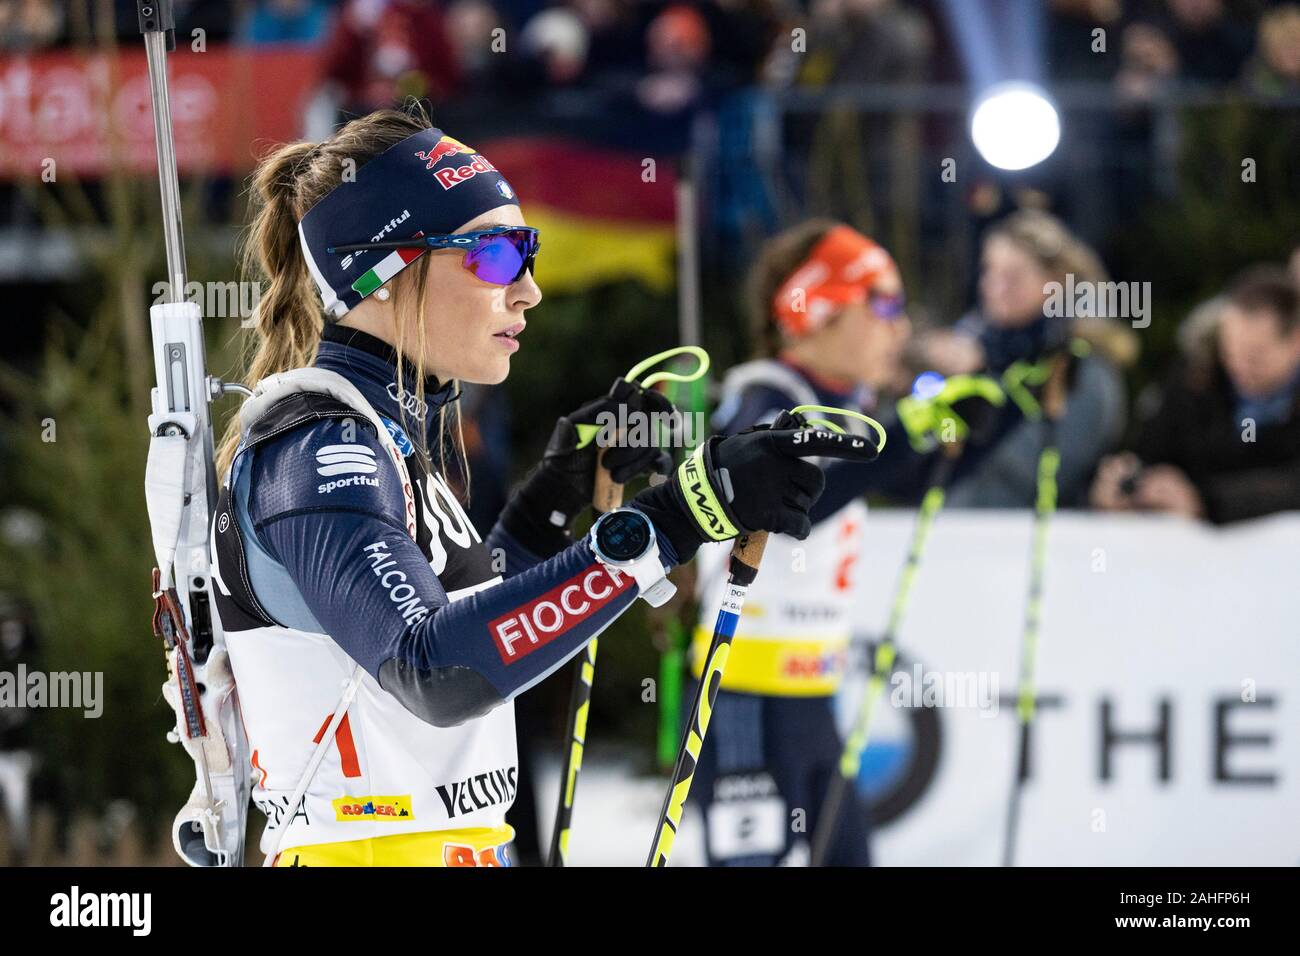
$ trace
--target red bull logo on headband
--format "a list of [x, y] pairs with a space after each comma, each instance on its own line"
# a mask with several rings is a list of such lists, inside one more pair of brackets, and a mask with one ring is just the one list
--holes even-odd
[[426, 169], [432, 170], [443, 158], [460, 153], [473, 154], [477, 151], [449, 135], [443, 135], [432, 149], [427, 151], [421, 150], [414, 153], [417, 157], [426, 161]]
[[497, 171], [490, 161], [470, 147], [451, 137], [444, 135], [431, 151], [417, 151], [415, 155], [426, 162], [426, 170], [433, 170], [445, 157], [466, 154], [472, 157], [472, 161], [467, 164], [435, 170], [435, 177], [445, 190], [449, 190], [481, 173]]

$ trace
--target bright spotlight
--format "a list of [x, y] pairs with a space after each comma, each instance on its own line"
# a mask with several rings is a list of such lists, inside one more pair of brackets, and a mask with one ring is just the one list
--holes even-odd
[[990, 88], [978, 101], [971, 115], [970, 126], [972, 140], [983, 158], [997, 168], [1008, 170], [1022, 170], [1041, 162], [1053, 153], [1060, 139], [1060, 123], [1057, 111], [1042, 89], [1023, 83], [1006, 83]]

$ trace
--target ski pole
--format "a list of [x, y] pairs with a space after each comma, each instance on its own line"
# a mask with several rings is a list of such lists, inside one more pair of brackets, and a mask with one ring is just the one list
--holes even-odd
[[[569, 841], [575, 795], [583, 755], [599, 639], [592, 639], [577, 658], [566, 723], [566, 744], [560, 790], [548, 857], [548, 866], [561, 867], [567, 864]], [[711, 364], [707, 352], [696, 346], [682, 346], [659, 353], [637, 364], [623, 377], [646, 390], [659, 382], [692, 382], [704, 375]], [[599, 515], [622, 505], [623, 486], [614, 481], [603, 461], [607, 449], [602, 449], [598, 460], [593, 496], [593, 509]], [[661, 370], [650, 374], [638, 383], [638, 378], [655, 366], [680, 355], [689, 355], [697, 359], [699, 365], [693, 372], [684, 373]]]
[[[911, 590], [934, 519], [940, 511], [957, 464], [971, 434], [970, 425], [952, 409], [957, 402], [978, 400], [999, 408], [1005, 403], [1005, 394], [995, 380], [984, 376], [954, 376], [944, 379], [929, 373], [918, 378], [912, 396], [899, 402], [899, 416], [908, 431], [912, 446], [923, 453], [940, 448], [940, 460], [918, 511], [906, 559], [898, 579], [887, 625], [874, 655], [873, 666], [860, 706], [819, 812], [810, 861], [811, 866], [824, 866], [833, 843], [847, 794], [858, 779], [862, 755], [869, 743], [872, 718], [897, 659], [896, 639], [910, 601]], [[991, 415], [983, 417], [986, 427], [994, 422]], [[986, 430], [976, 428], [976, 437]]]
[[[1035, 675], [1048, 529], [1057, 505], [1057, 475], [1061, 458], [1057, 444], [1057, 422], [1064, 409], [1066, 358], [1061, 355], [1052, 360], [1050, 368], [1031, 367], [1027, 375], [1012, 368], [1008, 391], [1025, 410], [1032, 399], [1021, 383], [1038, 384], [1045, 381], [1044, 399], [1039, 416], [1045, 419], [1046, 437], [1038, 462], [1034, 528], [1031, 550], [1030, 581], [1022, 637], [1017, 691], [1018, 749], [1007, 812], [1002, 866], [1014, 865], [1022, 793], [1029, 774], [1029, 758], [1032, 726], [1036, 715]], [[1022, 382], [1014, 381], [1019, 374]]]
[[[656, 739], [656, 762], [659, 769], [666, 772], [672, 767], [681, 730], [684, 652], [688, 642], [686, 617], [693, 619], [695, 610], [692, 603], [686, 600], [664, 607], [665, 614], [649, 614], [650, 620], [658, 628], [657, 641], [661, 651], [659, 682], [657, 690], [658, 717]], [[665, 392], [670, 401], [695, 423], [700, 421], [706, 412], [709, 398], [709, 385], [707, 377], [688, 383], [667, 383]], [[682, 449], [684, 455], [690, 455], [706, 436], [704, 428], [694, 427], [685, 433]], [[695, 565], [688, 565], [682, 570], [678, 585], [683, 594], [693, 594]]]
[[679, 617], [673, 614], [665, 620], [663, 626], [664, 648], [661, 655], [658, 692], [659, 708], [656, 741], [656, 760], [660, 770], [671, 767], [676, 751], [674, 741], [680, 733], [679, 712], [681, 703], [684, 651], [687, 641], [685, 630]]
[[[650, 868], [666, 867], [670, 857], [723, 677], [730, 648], [749, 587], [756, 578], [768, 537], [768, 532], [759, 531], [737, 537], [729, 555], [728, 576], [709, 648], [694, 695], [690, 716], [679, 745], [671, 779], [657, 822], [654, 842], [645, 865]], [[877, 453], [884, 448], [886, 435], [883, 427], [869, 417], [849, 410], [817, 405], [801, 405], [791, 410], [790, 416], [805, 416], [801, 420], [805, 426], [820, 426], [842, 434], [842, 427], [825, 419], [807, 418], [805, 412], [819, 412], [846, 416], [863, 421], [875, 429], [878, 437]]]

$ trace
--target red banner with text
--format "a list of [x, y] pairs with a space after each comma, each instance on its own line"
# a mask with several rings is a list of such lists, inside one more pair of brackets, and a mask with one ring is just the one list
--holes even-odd
[[[116, 165], [135, 171], [153, 173], [156, 168], [154, 133], [146, 59], [142, 48], [106, 53], [58, 52], [19, 57], [0, 57], [0, 179], [35, 178], [65, 169], [87, 177], [101, 176]], [[303, 116], [319, 76], [319, 52], [305, 48], [215, 48], [199, 53], [183, 47], [168, 56], [170, 96], [178, 165], [183, 173], [231, 174], [251, 170], [256, 154], [271, 142], [290, 141], [302, 137]]]

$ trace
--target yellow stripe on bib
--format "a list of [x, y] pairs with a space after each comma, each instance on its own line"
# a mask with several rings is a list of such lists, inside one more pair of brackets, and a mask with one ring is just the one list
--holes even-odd
[[291, 848], [281, 852], [275, 863], [277, 867], [311, 866], [318, 867], [387, 867], [410, 866], [455, 867], [499, 867], [511, 865], [506, 847], [514, 838], [513, 828], [504, 824], [498, 827], [422, 832]]
[[[829, 696], [837, 691], [847, 663], [848, 637], [808, 638], [774, 637], [751, 638], [738, 635], [733, 640], [721, 687], [729, 691], [775, 696]], [[712, 637], [710, 630], [699, 626], [694, 633], [692, 671], [698, 680]]]

